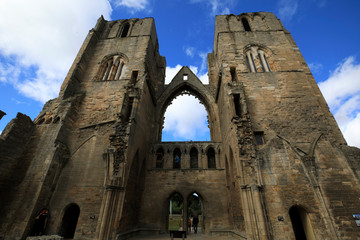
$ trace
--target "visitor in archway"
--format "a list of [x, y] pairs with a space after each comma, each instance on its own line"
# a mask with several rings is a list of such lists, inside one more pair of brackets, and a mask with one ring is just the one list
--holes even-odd
[[177, 154], [175, 157], [175, 168], [180, 168], [180, 158]]
[[198, 223], [199, 225], [199, 219], [197, 214], [193, 216], [193, 219], [192, 223], [193, 221], [194, 233], [197, 233]]
[[188, 217], [188, 232], [191, 233], [192, 222], [192, 218], [190, 217]]
[[35, 217], [34, 232], [34, 236], [39, 236], [43, 235], [46, 227], [47, 219], [49, 215], [49, 213], [48, 209], [42, 209], [39, 214]]

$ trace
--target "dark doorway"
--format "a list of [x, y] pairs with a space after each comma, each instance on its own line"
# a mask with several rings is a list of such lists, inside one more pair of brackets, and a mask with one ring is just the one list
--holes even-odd
[[80, 209], [78, 205], [74, 204], [70, 204], [66, 209], [62, 220], [61, 228], [59, 234], [59, 235], [65, 237], [63, 238], [72, 239], [74, 236], [78, 219], [80, 213]]
[[296, 240], [308, 240], [315, 239], [314, 233], [307, 213], [302, 207], [298, 206], [294, 206], [290, 208], [289, 213], [293, 228], [294, 233]]
[[187, 222], [188, 224], [187, 229], [188, 233], [202, 233], [204, 232], [203, 211], [203, 207], [202, 202], [200, 196], [196, 193], [194, 192], [188, 199], [187, 218], [188, 216]]

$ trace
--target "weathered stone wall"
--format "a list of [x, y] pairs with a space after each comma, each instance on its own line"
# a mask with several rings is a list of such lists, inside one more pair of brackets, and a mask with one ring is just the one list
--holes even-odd
[[[176, 192], [184, 197], [184, 228], [186, 224], [188, 199], [194, 193], [198, 194], [203, 204], [204, 229], [206, 233], [236, 233], [251, 239], [295, 239], [289, 211], [294, 206], [302, 207], [302, 221], [313, 227], [312, 235], [319, 239], [358, 239], [360, 234], [351, 214], [360, 214], [359, 149], [348, 147], [299, 50], [290, 34], [273, 14], [260, 12], [216, 17], [214, 44], [214, 51], [208, 55], [209, 85], [203, 85], [188, 67], [183, 67], [169, 85], [164, 84], [166, 61], [160, 54], [153, 18], [106, 21], [101, 17], [88, 35], [65, 79], [58, 98], [48, 102], [34, 122], [20, 114], [4, 131], [0, 138], [0, 185], [2, 217], [0, 221], [0, 239], [20, 239], [30, 235], [37, 214], [41, 208], [49, 208], [50, 216], [45, 234], [62, 234], [62, 220], [69, 206], [78, 206], [80, 210], [74, 239], [116, 239], [118, 233], [139, 228], [149, 227], [166, 232], [168, 225], [169, 198]], [[207, 110], [211, 137], [210, 142], [160, 142], [166, 108], [175, 97], [184, 93], [196, 96]], [[174, 152], [177, 147], [181, 152], [181, 168], [173, 168]], [[208, 165], [207, 152], [211, 147], [215, 151], [216, 168]], [[194, 147], [198, 153], [197, 167], [191, 166], [190, 153]], [[163, 163], [157, 166], [158, 149], [163, 149]]]
[[[347, 158], [339, 148], [346, 143], [298, 48], [289, 34], [272, 13], [251, 13], [238, 16], [217, 16], [213, 56], [209, 57], [212, 68], [209, 72], [221, 74], [221, 83], [218, 89], [219, 102], [224, 108], [220, 109], [221, 116], [235, 116], [229, 107], [234, 109], [233, 98], [234, 93], [239, 93], [240, 100], [247, 104], [240, 103], [241, 111], [250, 117], [252, 131], [263, 132], [264, 144], [256, 146], [254, 137], [249, 134], [255, 148], [252, 155], [248, 148], [244, 155], [240, 152], [245, 143], [230, 130], [222, 135], [225, 143], [231, 142], [236, 162], [241, 165], [236, 174], [240, 178], [239, 183], [247, 182], [246, 178], [263, 188], [263, 204], [265, 218], [268, 218], [268, 235], [272, 235], [275, 239], [290, 239], [294, 237], [289, 214], [290, 207], [297, 205], [302, 206], [307, 212], [316, 236], [327, 239], [334, 237], [350, 239], [358, 238], [358, 230], [351, 215], [359, 211], [358, 195], [360, 196], [356, 165], [353, 157]], [[222, 117], [222, 130], [237, 128], [238, 133], [244, 128], [228, 118]], [[261, 63], [259, 48], [264, 52], [271, 71], [267, 73]], [[251, 165], [260, 169], [254, 172], [258, 178], [252, 180], [248, 173]], [[244, 16], [249, 23], [252, 31], [245, 31], [241, 20]], [[218, 77], [212, 77], [210, 81], [217, 85]], [[249, 167], [240, 163], [246, 159], [250, 163]], [[253, 54], [250, 58], [246, 58], [249, 50]], [[278, 220], [278, 216], [284, 217], [284, 221]], [[239, 88], [243, 86], [243, 91], [237, 92]], [[250, 69], [251, 61], [255, 69]], [[230, 73], [235, 70], [235, 77]], [[240, 140], [238, 145], [234, 139]]]
[[[0, 137], [0, 154], [1, 152], [0, 161], [0, 196], [1, 194], [0, 203], [1, 209], [6, 209], [10, 208], [12, 202], [14, 201], [15, 193], [14, 189], [17, 189], [19, 185], [23, 180], [31, 162], [31, 156], [28, 155], [25, 148], [33, 144], [32, 136], [35, 129], [35, 126], [29, 117], [20, 113], [18, 113], [16, 118], [11, 121], [5, 128]], [[4, 215], [0, 220], [1, 230], [0, 239], [5, 230], [4, 228], [8, 221]]]

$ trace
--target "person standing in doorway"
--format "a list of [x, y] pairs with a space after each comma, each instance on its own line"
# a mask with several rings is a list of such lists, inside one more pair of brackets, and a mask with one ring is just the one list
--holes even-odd
[[193, 217], [193, 221], [194, 233], [197, 233], [197, 231], [199, 220], [198, 215], [194, 215]]

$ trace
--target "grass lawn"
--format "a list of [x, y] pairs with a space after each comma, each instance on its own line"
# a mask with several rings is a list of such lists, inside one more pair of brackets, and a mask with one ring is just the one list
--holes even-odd
[[179, 230], [180, 227], [182, 227], [182, 215], [173, 215], [171, 218], [169, 215], [169, 230]]

